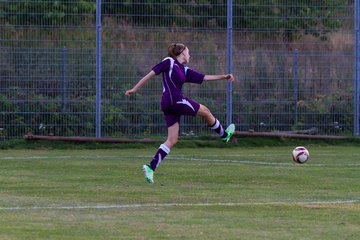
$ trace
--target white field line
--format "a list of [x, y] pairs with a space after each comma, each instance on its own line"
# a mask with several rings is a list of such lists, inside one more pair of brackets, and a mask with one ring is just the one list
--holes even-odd
[[335, 205], [356, 204], [360, 203], [360, 200], [337, 200], [335, 201], [312, 201], [290, 202], [240, 202], [236, 203], [232, 202], [228, 203], [169, 203], [147, 204], [134, 204], [112, 205], [88, 205], [80, 206], [82, 205], [72, 206], [44, 206], [22, 207], [0, 207], [0, 211], [13, 211], [36, 210], [66, 210], [101, 209], [120, 209], [143, 208], [154, 208], [177, 207], [212, 207], [221, 206], [226, 207], [239, 206], [274, 205], [284, 206], [289, 205], [326, 205]]
[[249, 160], [228, 160], [224, 159], [220, 160], [213, 159], [197, 158], [177, 158], [171, 157], [173, 158], [168, 158], [172, 160], [195, 161], [211, 162], [226, 163], [231, 163], [246, 164], [257, 165], [278, 166], [313, 166], [317, 167], [330, 166], [345, 167], [360, 166], [360, 161], [359, 163], [355, 163], [341, 164], [342, 163], [336, 164], [322, 163], [316, 164], [310, 163], [308, 162], [304, 164], [300, 164], [292, 163], [289, 159], [289, 163], [271, 162], [265, 162]]
[[[288, 163], [265, 161], [243, 160], [236, 160], [226, 159], [218, 160], [220, 159], [197, 158], [181, 156], [168, 156], [166, 160], [175, 161], [179, 161], [177, 160], [186, 161], [211, 162], [222, 163], [248, 164], [253, 165], [276, 166], [299, 166], [306, 167], [304, 166], [319, 167], [331, 166], [336, 167], [353, 167], [360, 166], [360, 161], [357, 163], [311, 163], [311, 158], [307, 163], [303, 164], [299, 164], [293, 163], [290, 158]], [[151, 159], [152, 156], [141, 155], [127, 156], [103, 155], [81, 156], [82, 155], [74, 156], [68, 156], [39, 156], [7, 157], [0, 157], [0, 161], [3, 160], [22, 160], [47, 159], [71, 159], [75, 157], [83, 159], [105, 159], [130, 160], [142, 158]], [[211, 157], [235, 157], [237, 156], [242, 157], [239, 155], [220, 155]], [[258, 157], [263, 155], [253, 155], [251, 156]], [[278, 156], [284, 156], [283, 154]], [[274, 155], [271, 156], [274, 157]]]

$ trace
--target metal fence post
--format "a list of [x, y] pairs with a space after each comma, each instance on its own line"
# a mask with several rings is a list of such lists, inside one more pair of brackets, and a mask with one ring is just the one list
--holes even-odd
[[96, 3], [96, 137], [99, 138], [101, 137], [101, 83], [102, 61], [101, 63], [102, 53], [101, 49], [102, 45], [101, 38], [102, 33], [101, 18], [101, 0], [97, 0]]
[[298, 100], [299, 96], [298, 87], [298, 49], [295, 49], [294, 52], [293, 72], [294, 95], [294, 126], [297, 126], [298, 124]]
[[359, 0], [355, 0], [354, 5], [354, 136], [357, 137], [359, 136], [359, 20], [360, 22], [359, 15]]
[[[233, 19], [232, 6], [233, 8], [232, 0], [228, 0], [227, 3], [227, 69], [228, 73], [232, 73], [232, 46], [233, 42], [232, 37], [233, 24], [232, 17]], [[232, 120], [232, 92], [232, 83], [228, 81], [227, 86], [227, 125], [231, 124]]]
[[66, 49], [65, 45], [62, 49], [62, 106], [63, 104], [62, 109], [64, 113], [66, 111], [67, 99], [67, 87], [66, 70]]

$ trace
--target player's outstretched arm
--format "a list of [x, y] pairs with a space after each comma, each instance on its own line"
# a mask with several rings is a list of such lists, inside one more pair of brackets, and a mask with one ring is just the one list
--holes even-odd
[[236, 81], [235, 80], [234, 76], [231, 74], [223, 74], [221, 75], [205, 75], [204, 77], [204, 81], [219, 80], [228, 80], [232, 82]]
[[153, 70], [151, 71], [140, 80], [133, 88], [126, 91], [125, 94], [126, 96], [130, 96], [135, 93], [136, 93], [139, 88], [141, 87], [152, 78], [156, 75], [154, 71]]

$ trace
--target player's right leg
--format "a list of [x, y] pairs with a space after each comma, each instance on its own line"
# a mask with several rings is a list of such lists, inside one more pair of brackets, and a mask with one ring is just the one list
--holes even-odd
[[204, 118], [210, 128], [214, 130], [221, 138], [223, 142], [228, 142], [235, 131], [235, 125], [231, 123], [225, 131], [219, 120], [215, 118], [207, 107], [201, 104], [199, 110], [197, 114], [198, 115]]

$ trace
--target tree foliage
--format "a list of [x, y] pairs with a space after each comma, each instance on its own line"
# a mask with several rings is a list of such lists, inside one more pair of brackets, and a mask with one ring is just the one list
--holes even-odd
[[[328, 32], [337, 30], [342, 24], [341, 17], [346, 11], [348, 0], [320, 0], [316, 1], [308, 0], [289, 1], [277, 0], [247, 0], [245, 1], [233, 1], [233, 27], [240, 30], [261, 33], [267, 33], [275, 30], [282, 34], [285, 41], [292, 41], [304, 34], [310, 34], [314, 36], [324, 38]], [[178, 0], [174, 1], [162, 0], [157, 1], [151, 0], [126, 0], [122, 1], [102, 0], [102, 15], [119, 21], [123, 24], [134, 26], [145, 27], [216, 28], [227, 28], [227, 0]], [[11, 25], [32, 25], [36, 26], [51, 25], [59, 26], [95, 24], [96, 1], [87, 1], [81, 0], [77, 1], [63, 0], [54, 1], [44, 0], [35, 1], [31, 0], [24, 0], [20, 1], [1, 1], [0, 6], [0, 19]]]
[[0, 4], [0, 18], [7, 23], [16, 26], [30, 25], [35, 26], [60, 25], [77, 24], [82, 25], [92, 19], [93, 19], [96, 11], [96, 6], [94, 1], [82, 1], [62, 0], [57, 1], [41, 0], [34, 1], [32, 0], [24, 0], [20, 1], [2, 1]]

